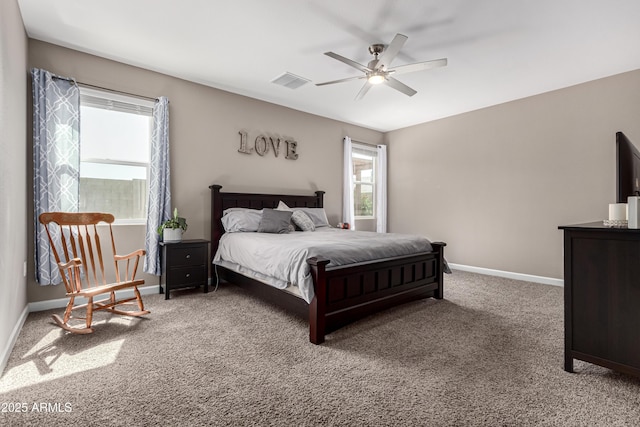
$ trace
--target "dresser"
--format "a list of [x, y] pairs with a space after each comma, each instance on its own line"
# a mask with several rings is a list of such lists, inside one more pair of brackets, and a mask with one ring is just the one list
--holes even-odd
[[[162, 250], [162, 275], [159, 281], [164, 275], [165, 281], [164, 293], [166, 299], [170, 299], [170, 290], [180, 288], [203, 285], [205, 294], [208, 292], [208, 258], [209, 241], [201, 239], [195, 239], [176, 242], [160, 242]], [[160, 293], [164, 292], [160, 282]]]
[[604, 227], [601, 222], [558, 227], [564, 231], [564, 267], [565, 283], [564, 287], [565, 349], [564, 370], [573, 373], [573, 360], [578, 359], [636, 376], [640, 376], [640, 229], [614, 228]]

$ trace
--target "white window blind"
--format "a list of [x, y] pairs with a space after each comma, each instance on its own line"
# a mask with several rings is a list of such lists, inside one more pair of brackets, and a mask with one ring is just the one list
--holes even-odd
[[153, 102], [149, 100], [122, 95], [106, 91], [102, 91], [81, 87], [81, 105], [85, 106], [134, 114], [139, 114], [152, 116], [153, 106]]
[[144, 99], [81, 87], [81, 120], [80, 137], [81, 147], [80, 184], [80, 211], [96, 211], [113, 213], [118, 223], [141, 222], [146, 221], [151, 128], [153, 108], [153, 102]]

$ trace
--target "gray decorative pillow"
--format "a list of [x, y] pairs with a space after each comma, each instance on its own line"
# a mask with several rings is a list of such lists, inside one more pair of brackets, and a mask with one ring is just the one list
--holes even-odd
[[315, 226], [312, 220], [304, 211], [300, 210], [295, 210], [292, 214], [291, 218], [293, 222], [297, 227], [303, 231], [315, 231]]
[[257, 232], [264, 233], [276, 233], [280, 234], [289, 232], [289, 228], [292, 212], [288, 211], [283, 211], [271, 209], [263, 209], [262, 216]]
[[[278, 210], [283, 211], [291, 211], [291, 210], [285, 203], [280, 200], [278, 206], [274, 209]], [[293, 223], [290, 223], [289, 228], [289, 232], [297, 231]]]

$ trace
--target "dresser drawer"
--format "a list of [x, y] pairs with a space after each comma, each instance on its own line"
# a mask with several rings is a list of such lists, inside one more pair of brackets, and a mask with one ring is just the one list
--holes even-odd
[[187, 247], [182, 246], [169, 248], [171, 253], [167, 261], [167, 268], [171, 268], [179, 266], [200, 266], [206, 264], [207, 254], [207, 247], [202, 245], [197, 246]]
[[197, 267], [186, 267], [172, 268], [167, 271], [167, 284], [171, 287], [185, 286], [192, 284], [201, 284], [206, 283], [206, 270], [202, 265]]

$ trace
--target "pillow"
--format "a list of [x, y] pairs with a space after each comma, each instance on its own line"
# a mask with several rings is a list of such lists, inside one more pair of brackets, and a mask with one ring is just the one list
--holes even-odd
[[280, 200], [277, 208], [275, 209], [282, 210], [291, 210], [295, 211], [299, 210], [305, 212], [313, 222], [315, 227], [330, 227], [324, 208], [315, 208], [299, 207], [289, 208], [284, 202]]
[[316, 228], [321, 227], [330, 227], [324, 208], [294, 208], [294, 210], [300, 210], [306, 213], [313, 222]]
[[226, 215], [231, 212], [240, 211], [251, 211], [255, 212], [257, 211], [261, 213], [261, 209], [257, 209], [240, 207], [231, 207], [233, 208], [228, 208], [223, 211], [223, 216]]
[[221, 221], [226, 232], [256, 232], [258, 230], [262, 215], [262, 211], [253, 209], [242, 209], [232, 208], [224, 211], [224, 214]]
[[277, 207], [276, 206], [276, 210], [292, 210], [284, 202], [280, 200]]
[[[275, 210], [284, 211], [291, 211], [291, 210], [284, 202], [280, 201], [279, 202], [279, 203]], [[289, 232], [297, 231], [296, 230], [296, 228], [294, 224], [290, 222], [289, 227]]]
[[311, 219], [306, 213], [301, 210], [294, 210], [291, 216], [291, 219], [296, 226], [303, 231], [315, 231], [315, 227], [314, 223]]
[[269, 209], [263, 209], [262, 213], [262, 217], [257, 231], [261, 233], [288, 233], [292, 214], [292, 212], [288, 211]]

